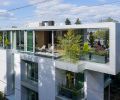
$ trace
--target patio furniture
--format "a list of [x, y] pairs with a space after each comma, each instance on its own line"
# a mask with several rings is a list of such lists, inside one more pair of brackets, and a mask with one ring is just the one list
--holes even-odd
[[58, 53], [56, 52], [58, 51], [54, 50], [54, 46], [52, 46], [46, 50], [48, 51], [46, 52], [53, 53], [51, 52]]
[[47, 51], [47, 52], [52, 53], [54, 47], [52, 46], [48, 48]]
[[38, 50], [42, 52], [45, 52], [46, 50], [46, 46], [44, 44], [40, 49], [38, 46]]

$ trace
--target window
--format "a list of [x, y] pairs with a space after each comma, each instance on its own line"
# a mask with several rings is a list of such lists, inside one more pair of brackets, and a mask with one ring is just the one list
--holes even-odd
[[4, 44], [5, 48], [10, 49], [10, 44], [11, 46], [10, 41], [10, 32], [8, 31], [4, 33]]
[[38, 81], [38, 64], [37, 63], [29, 62], [27, 64], [27, 78], [33, 81], [39, 82]]
[[33, 53], [33, 32], [32, 31], [28, 31], [27, 34], [27, 51], [32, 51]]
[[29, 89], [26, 90], [28, 90], [27, 94], [28, 93], [27, 97], [28, 99], [26, 100], [38, 100], [38, 93], [33, 91]]
[[16, 34], [16, 44], [17, 46], [16, 45], [17, 50], [24, 50], [24, 31], [17, 31]]

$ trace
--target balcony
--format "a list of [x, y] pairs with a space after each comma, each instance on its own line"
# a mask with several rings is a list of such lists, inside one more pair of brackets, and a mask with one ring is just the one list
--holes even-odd
[[83, 98], [84, 98], [84, 90], [82, 89], [76, 88], [72, 87], [74, 88], [70, 88], [67, 86], [62, 85], [60, 86], [59, 87], [59, 94], [60, 96], [68, 98], [74, 100], [79, 100]]
[[[77, 30], [68, 30], [68, 32], [63, 34], [62, 36], [58, 36], [58, 43], [55, 49], [56, 52], [57, 50], [59, 54], [62, 55], [59, 60], [62, 61], [62, 60], [68, 62], [73, 63], [77, 63], [81, 61], [85, 61], [98, 63], [105, 64], [109, 62], [109, 32], [107, 29], [97, 29], [93, 32], [89, 32], [85, 33], [86, 32], [79, 34], [77, 34]], [[79, 29], [78, 31], [80, 31]]]
[[57, 99], [64, 98], [63, 100], [65, 99], [66, 100], [82, 100], [80, 99], [84, 98], [84, 74], [82, 73], [75, 73], [68, 71], [60, 70], [56, 69], [57, 71], [57, 73], [62, 74], [62, 76], [60, 80], [58, 79], [60, 78], [56, 77], [56, 81], [60, 83], [56, 83], [58, 95], [55, 97], [59, 98]]

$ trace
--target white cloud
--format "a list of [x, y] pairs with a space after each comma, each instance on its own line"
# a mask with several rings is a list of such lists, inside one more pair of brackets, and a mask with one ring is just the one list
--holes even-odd
[[1, 0], [0, 2], [0, 6], [7, 6], [11, 5], [11, 2], [6, 0]]
[[0, 19], [14, 19], [14, 14], [10, 12], [5, 11], [7, 10], [0, 9]]
[[[91, 7], [83, 5], [84, 6], [78, 6], [74, 4], [64, 3], [63, 0], [45, 0], [49, 2], [38, 4], [40, 5], [36, 5], [35, 13], [37, 16], [41, 16], [38, 18], [42, 21], [43, 20], [54, 20], [60, 23], [64, 21], [67, 17], [71, 19], [73, 22], [76, 18], [80, 18], [82, 21], [86, 22], [90, 22], [97, 21], [104, 18], [108, 17], [112, 17], [117, 18], [119, 16], [120, 16], [120, 9], [119, 5], [111, 5], [95, 6]], [[41, 1], [45, 1], [43, 0], [27, 0], [31, 3], [39, 2]], [[104, 0], [99, 0], [102, 1]], [[117, 17], [115, 17], [116, 15]]]

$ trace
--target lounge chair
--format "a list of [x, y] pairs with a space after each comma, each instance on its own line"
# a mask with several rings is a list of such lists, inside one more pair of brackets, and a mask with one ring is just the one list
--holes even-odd
[[58, 52], [56, 51], [55, 51], [53, 46], [52, 46], [46, 50], [48, 51], [46, 52], [52, 53], [53, 49], [55, 54], [56, 53]]
[[53, 46], [52, 46], [48, 48], [47, 51], [47, 52], [52, 53], [53, 49]]
[[40, 49], [38, 46], [38, 50], [42, 52], [46, 51], [46, 46], [44, 44]]

